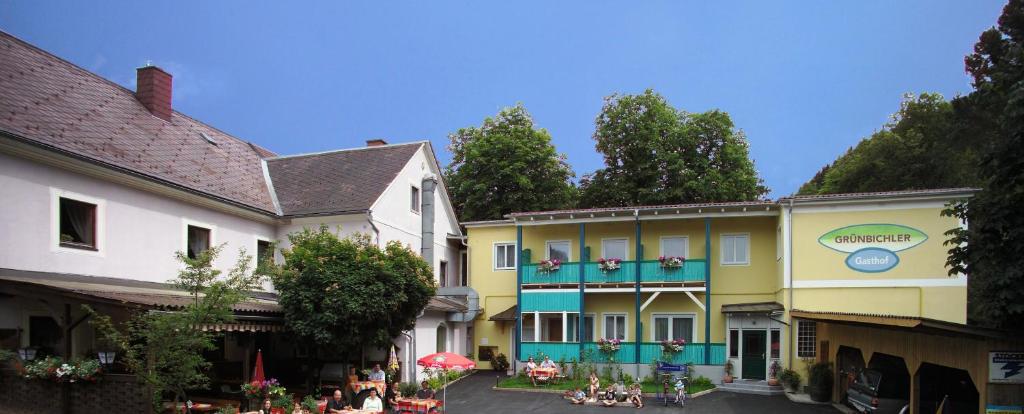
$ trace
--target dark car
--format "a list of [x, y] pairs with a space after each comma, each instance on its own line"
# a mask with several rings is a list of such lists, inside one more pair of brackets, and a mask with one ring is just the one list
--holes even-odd
[[886, 375], [880, 371], [872, 369], [863, 369], [855, 378], [847, 392], [847, 403], [862, 413], [883, 414], [903, 414], [909, 412], [908, 382], [898, 375]]

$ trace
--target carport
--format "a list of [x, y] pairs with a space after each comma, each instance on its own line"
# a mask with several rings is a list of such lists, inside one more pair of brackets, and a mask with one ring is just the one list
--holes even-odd
[[990, 372], [990, 353], [1003, 351], [1024, 352], [1024, 340], [1004, 332], [915, 317], [805, 311], [793, 310], [790, 314], [795, 318], [818, 322], [817, 338], [820, 350], [829, 350], [828, 361], [833, 361], [837, 377], [833, 394], [833, 402], [842, 402], [848, 382], [846, 376], [853, 370], [865, 366], [888, 370], [905, 380], [912, 413], [933, 413], [944, 399], [947, 412], [985, 414], [987, 406], [1024, 406], [1024, 382], [1002, 381], [1002, 372]]

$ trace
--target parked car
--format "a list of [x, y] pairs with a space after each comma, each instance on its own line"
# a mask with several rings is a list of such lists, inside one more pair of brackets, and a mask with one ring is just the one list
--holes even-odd
[[909, 390], [907, 382], [896, 375], [885, 375], [880, 371], [872, 369], [863, 369], [855, 378], [847, 392], [847, 403], [862, 413], [881, 414], [904, 414], [909, 412], [909, 401], [908, 394]]

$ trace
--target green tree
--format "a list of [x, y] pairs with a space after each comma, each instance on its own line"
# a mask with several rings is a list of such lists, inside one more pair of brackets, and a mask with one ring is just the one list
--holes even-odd
[[248, 293], [258, 287], [262, 279], [258, 273], [250, 272], [251, 257], [241, 248], [236, 265], [222, 278], [221, 271], [213, 268], [213, 263], [225, 245], [220, 245], [204, 251], [193, 260], [180, 251], [175, 255], [184, 265], [177, 278], [171, 281], [177, 287], [189, 293], [193, 302], [177, 312], [155, 312], [141, 311], [133, 314], [119, 326], [109, 316], [100, 314], [86, 307], [92, 318], [90, 322], [106, 341], [120, 349], [120, 360], [153, 390], [154, 413], [163, 411], [160, 405], [164, 393], [173, 393], [175, 404], [187, 400], [187, 390], [204, 389], [210, 385], [207, 372], [211, 364], [203, 357], [203, 351], [214, 350], [217, 333], [203, 330], [204, 325], [231, 322], [233, 318], [233, 306], [246, 299]]
[[417, 317], [436, 290], [430, 265], [408, 248], [391, 241], [383, 249], [371, 243], [368, 236], [360, 235], [342, 239], [322, 225], [318, 230], [306, 229], [288, 236], [293, 247], [282, 250], [284, 263], [271, 269], [270, 273], [287, 325], [297, 336], [297, 343], [309, 345], [310, 355], [341, 350], [360, 350], [367, 346], [384, 347], [403, 332], [413, 328]]
[[546, 130], [536, 128], [530, 115], [520, 103], [513, 107], [503, 109], [493, 118], [487, 118], [480, 127], [463, 128], [449, 135], [452, 161], [446, 168], [445, 179], [462, 221], [500, 219], [511, 212], [547, 210], [571, 207], [575, 196], [572, 179], [575, 175], [562, 154], [557, 153]]
[[967, 70], [974, 78], [975, 91], [955, 102], [959, 129], [958, 134], [972, 133], [986, 138], [980, 160], [980, 174], [984, 179], [982, 189], [969, 203], [956, 203], [945, 213], [969, 222], [968, 229], [956, 228], [949, 231], [950, 256], [947, 262], [951, 274], [963, 273], [970, 275], [969, 294], [969, 319], [974, 323], [1000, 328], [1021, 331], [1020, 321], [1024, 314], [1024, 217], [1019, 212], [1019, 206], [1024, 205], [1024, 0], [1011, 0], [1004, 8], [996, 27], [982, 33], [973, 53], [965, 59]]
[[675, 109], [660, 95], [649, 89], [639, 95], [612, 95], [606, 98], [602, 109], [595, 122], [596, 149], [603, 154], [605, 167], [585, 176], [580, 184], [580, 205], [586, 207], [605, 207], [680, 203], [754, 200], [768, 193], [749, 157], [748, 143], [743, 133], [737, 130], [728, 114], [717, 110], [692, 114]]
[[799, 189], [799, 194], [824, 194], [974, 186], [978, 184], [976, 148], [954, 138], [953, 133], [955, 121], [952, 105], [939, 94], [924, 93], [916, 96], [909, 94], [904, 97], [899, 110], [885, 127], [859, 143], [833, 162], [827, 165]]

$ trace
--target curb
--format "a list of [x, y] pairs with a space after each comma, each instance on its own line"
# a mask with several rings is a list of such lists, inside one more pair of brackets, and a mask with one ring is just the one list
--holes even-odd
[[[564, 394], [566, 390], [537, 389], [523, 388], [508, 388], [495, 386], [490, 388], [495, 391], [520, 392], [531, 393], [562, 394]], [[717, 387], [687, 395], [687, 399], [697, 398], [719, 390]], [[643, 393], [642, 396], [648, 398], [655, 398], [657, 394], [655, 393]]]
[[812, 405], [832, 405], [832, 401], [822, 402], [818, 402], [811, 400], [807, 394], [799, 394], [807, 397], [798, 397], [796, 393], [785, 392], [785, 396], [792, 402], [796, 403]]

